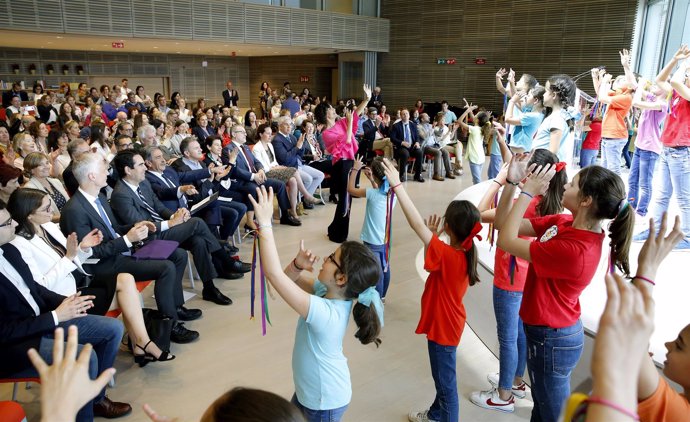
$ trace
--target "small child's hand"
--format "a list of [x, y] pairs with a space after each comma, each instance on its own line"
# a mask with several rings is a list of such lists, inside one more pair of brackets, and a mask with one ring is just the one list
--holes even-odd
[[529, 169], [531, 173], [528, 177], [526, 182], [521, 190], [531, 196], [542, 195], [547, 191], [551, 180], [556, 173], [554, 165], [539, 166], [535, 168], [535, 164], [532, 164]]
[[272, 224], [273, 208], [273, 202], [274, 194], [272, 188], [269, 188], [268, 193], [264, 185], [256, 188], [257, 196], [257, 201], [249, 194], [249, 199], [254, 208], [255, 218], [259, 226], [268, 226]]
[[501, 169], [495, 178], [496, 181], [503, 185], [506, 183], [506, 179], [508, 174], [509, 163], [506, 163], [502, 165]]
[[530, 157], [530, 153], [522, 153], [520, 154], [515, 154], [511, 159], [508, 170], [507, 177], [512, 183], [517, 183], [522, 181], [527, 175], [527, 165], [529, 161]]
[[358, 171], [364, 167], [362, 156], [360, 156], [358, 155], [355, 159], [353, 166], [353, 170], [356, 171]]
[[655, 278], [658, 267], [670, 252], [684, 237], [683, 231], [681, 229], [680, 216], [676, 216], [674, 223], [673, 230], [665, 237], [667, 225], [667, 213], [663, 213], [658, 233], [657, 233], [652, 219], [650, 219], [649, 230], [649, 235], [642, 248], [638, 256], [638, 265], [637, 274], [649, 278]]
[[425, 221], [427, 228], [435, 234], [439, 235], [441, 234], [443, 230], [439, 228], [441, 221], [441, 217], [435, 214], [430, 215]]
[[305, 271], [313, 271], [313, 267], [315, 263], [319, 261], [319, 257], [313, 255], [311, 250], [305, 250], [304, 244], [304, 240], [300, 240], [300, 248], [294, 260], [295, 264], [300, 268]]
[[400, 180], [398, 172], [393, 163], [386, 158], [384, 158], [383, 161], [385, 172], [386, 177], [390, 184], [391, 188], [400, 184]]

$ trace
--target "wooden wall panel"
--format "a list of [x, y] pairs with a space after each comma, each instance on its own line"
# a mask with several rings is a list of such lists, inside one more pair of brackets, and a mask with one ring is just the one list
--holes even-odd
[[[557, 73], [576, 75], [595, 66], [604, 65], [613, 73], [622, 72], [618, 54], [619, 49], [630, 48], [638, 0], [516, 0], [512, 1], [486, 0], [427, 0], [423, 2], [408, 0], [381, 0], [381, 17], [390, 19], [390, 52], [379, 54], [377, 80], [382, 89], [385, 102], [392, 108], [410, 107], [418, 97], [429, 103], [446, 99], [453, 105], [462, 105], [462, 97], [496, 111], [502, 110], [503, 98], [495, 89], [494, 74], [499, 67], [512, 67], [519, 73], [532, 73], [542, 83], [550, 76]], [[457, 58], [457, 65], [436, 65], [438, 57]], [[589, 76], [581, 79], [580, 88], [592, 94], [591, 82]], [[473, 64], [476, 57], [486, 58], [488, 64], [482, 65]]]

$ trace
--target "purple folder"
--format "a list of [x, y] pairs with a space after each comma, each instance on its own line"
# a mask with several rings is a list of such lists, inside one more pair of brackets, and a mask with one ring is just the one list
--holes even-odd
[[179, 245], [179, 242], [167, 240], [155, 239], [135, 251], [131, 256], [138, 260], [163, 260], [168, 259]]

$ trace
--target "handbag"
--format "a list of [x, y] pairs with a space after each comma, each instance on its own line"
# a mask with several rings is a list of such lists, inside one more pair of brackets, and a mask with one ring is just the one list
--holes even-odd
[[142, 308], [142, 312], [147, 332], [151, 340], [162, 350], [170, 350], [171, 334], [174, 322], [173, 319], [154, 309]]
[[164, 260], [169, 258], [179, 245], [179, 242], [159, 239], [156, 239], [149, 242], [140, 248], [137, 249], [132, 255], [132, 257], [138, 260]]

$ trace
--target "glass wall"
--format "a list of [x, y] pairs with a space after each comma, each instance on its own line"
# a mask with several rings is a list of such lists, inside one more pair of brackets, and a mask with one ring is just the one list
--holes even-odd
[[247, 3], [288, 7], [327, 11], [348, 14], [361, 15], [365, 16], [378, 17], [380, 0], [238, 0]]
[[663, 66], [669, 61], [681, 44], [690, 44], [690, 0], [648, 0], [644, 16], [641, 41], [639, 48], [639, 59], [637, 63], [637, 72], [649, 79], [653, 79]]

